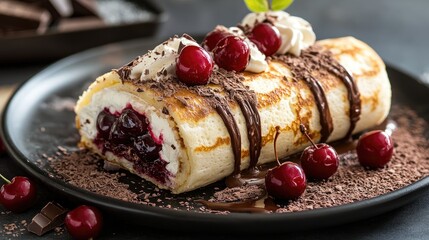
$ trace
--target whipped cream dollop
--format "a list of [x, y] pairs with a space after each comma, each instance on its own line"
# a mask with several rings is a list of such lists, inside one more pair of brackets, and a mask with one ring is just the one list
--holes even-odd
[[199, 46], [199, 44], [190, 38], [184, 37], [185, 36], [179, 37], [176, 36], [162, 43], [144, 55], [135, 60], [139, 63], [132, 67], [130, 75], [130, 79], [139, 79], [142, 81], [146, 81], [150, 80], [159, 81], [169, 76], [176, 76], [176, 60], [179, 55], [179, 48], [181, 45], [185, 46], [192, 45]]
[[236, 27], [232, 27], [228, 28], [225, 28], [225, 30], [232, 34], [241, 38], [249, 45], [250, 51], [250, 57], [249, 62], [245, 70], [246, 71], [257, 73], [263, 72], [268, 68], [268, 64], [266, 60], [265, 61], [266, 57], [249, 38], [247, 38], [243, 31], [240, 28]]
[[241, 25], [247, 28], [252, 28], [259, 23], [269, 20], [280, 32], [282, 42], [280, 47], [276, 53], [281, 54], [290, 53], [296, 56], [300, 55], [302, 50], [303, 50], [314, 44], [316, 40], [315, 34], [309, 22], [299, 17], [293, 16], [283, 11], [269, 11], [271, 12], [259, 13], [250, 13], [243, 18]]

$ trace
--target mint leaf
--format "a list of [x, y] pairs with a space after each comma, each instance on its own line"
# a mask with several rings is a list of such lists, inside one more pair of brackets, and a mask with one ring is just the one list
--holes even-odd
[[244, 0], [245, 3], [248, 9], [253, 12], [265, 12], [269, 10], [268, 1], [269, 0]]
[[283, 10], [287, 8], [292, 4], [294, 0], [272, 0], [272, 2], [271, 9], [275, 11], [278, 11]]

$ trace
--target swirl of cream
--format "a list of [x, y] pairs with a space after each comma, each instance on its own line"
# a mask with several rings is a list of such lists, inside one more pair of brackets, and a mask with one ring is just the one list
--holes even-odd
[[184, 46], [192, 45], [199, 46], [197, 42], [183, 36], [179, 37], [176, 36], [162, 43], [135, 61], [139, 62], [131, 68], [130, 79], [139, 79], [142, 81], [146, 81], [150, 80], [159, 81], [167, 77], [172, 76], [176, 76], [175, 70], [176, 68], [176, 60], [179, 54], [179, 48], [181, 45]]
[[266, 60], [265, 61], [266, 56], [261, 52], [253, 42], [251, 42], [249, 38], [247, 38], [243, 31], [240, 28], [236, 27], [232, 27], [228, 28], [225, 28], [225, 30], [232, 34], [241, 38], [249, 45], [250, 51], [250, 57], [249, 62], [245, 70], [246, 71], [257, 73], [263, 72], [268, 68], [268, 64]]
[[303, 50], [314, 44], [316, 40], [315, 34], [310, 24], [305, 20], [301, 18], [289, 15], [289, 14], [283, 11], [272, 11], [264, 13], [250, 13], [244, 17], [241, 24], [246, 28], [253, 28], [257, 24], [262, 22], [268, 19], [279, 31], [281, 36], [282, 42], [280, 47], [276, 53], [280, 54], [284, 54], [288, 52], [296, 56], [300, 55], [302, 50]]

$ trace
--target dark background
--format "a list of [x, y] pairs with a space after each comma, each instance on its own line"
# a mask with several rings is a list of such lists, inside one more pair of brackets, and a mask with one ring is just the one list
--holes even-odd
[[[359, 0], [297, 0], [287, 11], [293, 15], [302, 17], [311, 23], [316, 33], [318, 39], [351, 35], [364, 41], [374, 48], [383, 58], [386, 62], [412, 75], [425, 82], [429, 83], [429, 50], [427, 46], [429, 38], [429, 0]], [[383, 215], [362, 221], [340, 226], [324, 229], [300, 232], [294, 232], [271, 236], [266, 235], [253, 237], [275, 239], [423, 239], [429, 239], [429, 191], [413, 203]], [[176, 34], [188, 33], [195, 36], [207, 33], [218, 24], [232, 26], [239, 22], [248, 11], [241, 0], [164, 0], [156, 2], [167, 12], [169, 19], [160, 26], [156, 38], [163, 39]], [[131, 223], [109, 224], [104, 230], [102, 239], [237, 239], [241, 236], [214, 235], [209, 237], [201, 233], [196, 234], [144, 228]], [[28, 79], [49, 64], [49, 62], [37, 62], [30, 64], [19, 64], [7, 66], [0, 66], [0, 88], [7, 89]], [[40, 196], [36, 207], [26, 213], [0, 215], [0, 230], [4, 224], [25, 220], [29, 222], [36, 212], [48, 201], [57, 198], [40, 186]], [[10, 178], [19, 174], [23, 174], [10, 157], [2, 155], [0, 159], [0, 172]], [[68, 234], [57, 235], [51, 233], [45, 236], [46, 239], [67, 239]], [[20, 239], [40, 239], [26, 232]], [[11, 237], [0, 233], [0, 239]], [[429, 102], [429, 95], [427, 99], [421, 99]], [[252, 237], [246, 235], [246, 240]]]

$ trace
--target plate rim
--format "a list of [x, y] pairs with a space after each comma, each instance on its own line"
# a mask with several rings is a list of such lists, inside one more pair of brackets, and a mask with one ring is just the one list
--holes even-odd
[[[232, 224], [240, 224], [241, 228], [235, 228], [242, 230], [244, 225], [249, 232], [276, 231], [300, 230], [298, 229], [279, 229], [275, 224], [295, 221], [299, 224], [309, 220], [317, 221], [329, 218], [345, 217], [334, 224], [329, 224], [326, 220], [313, 228], [337, 225], [375, 216], [403, 205], [413, 200], [429, 188], [429, 175], [402, 188], [371, 198], [355, 202], [332, 207], [294, 212], [262, 214], [236, 213], [230, 213], [226, 215], [179, 210], [148, 206], [124, 201], [94, 193], [67, 183], [57, 178], [50, 177], [48, 173], [24, 156], [12, 140], [12, 136], [7, 127], [7, 116], [14, 102], [18, 93], [22, 91], [27, 84], [37, 81], [43, 81], [43, 77], [78, 61], [118, 51], [118, 48], [109, 48], [110, 44], [71, 55], [50, 65], [19, 86], [9, 99], [1, 115], [0, 134], [11, 157], [19, 166], [43, 184], [59, 191], [61, 195], [70, 196], [88, 202], [105, 209], [109, 209], [119, 213], [133, 214], [137, 217], [143, 214], [147, 218], [169, 222], [183, 222], [177, 226], [188, 224], [202, 226], [206, 224], [217, 224], [225, 226]], [[134, 40], [120, 43], [120, 49], [124, 50], [146, 44], [152, 43], [159, 40], [158, 39]], [[385, 64], [387, 69], [412, 79], [421, 84], [418, 78], [389, 64]], [[359, 214], [360, 210], [375, 209], [372, 213]], [[351, 217], [346, 216], [352, 212], [358, 215]]]

